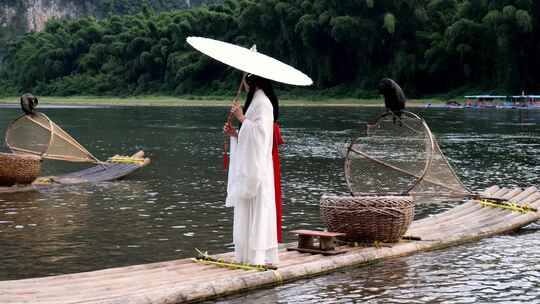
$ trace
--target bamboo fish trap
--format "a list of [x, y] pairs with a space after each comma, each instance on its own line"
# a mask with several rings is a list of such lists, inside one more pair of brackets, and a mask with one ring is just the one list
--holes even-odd
[[436, 196], [441, 197], [464, 197], [472, 194], [461, 182], [443, 154], [426, 122], [416, 114], [404, 111], [398, 116], [390, 111], [378, 117], [375, 123], [368, 124], [365, 135], [354, 139], [348, 147], [345, 165], [345, 177], [352, 196], [343, 197], [323, 196], [320, 203], [321, 217], [331, 231], [346, 233], [346, 238], [355, 241], [375, 241], [396, 242], [404, 235], [414, 216], [415, 198]]
[[345, 164], [345, 175], [347, 184], [353, 196], [374, 195], [411, 195], [415, 197], [463, 197], [472, 195], [471, 191], [463, 184], [442, 152], [435, 137], [426, 122], [419, 116], [413, 113], [404, 111], [399, 118], [391, 112], [387, 112], [379, 117], [375, 123], [367, 125], [366, 134], [353, 140], [348, 148]]
[[93, 164], [104, 165], [112, 163], [137, 164], [142, 165], [145, 160], [141, 158], [116, 155], [110, 158], [105, 162], [101, 161], [91, 153], [81, 144], [43, 113], [36, 112], [34, 113], [21, 116], [12, 122], [7, 129], [5, 136], [5, 142], [7, 146], [14, 154], [23, 155], [31, 155], [38, 156], [44, 159], [60, 160], [70, 162], [93, 163]]
[[12, 122], [6, 131], [5, 140], [7, 146], [13, 153], [35, 155], [47, 159], [59, 160], [73, 162], [80, 162], [99, 163], [100, 161], [65, 131], [56, 124], [43, 113], [35, 112], [37, 113], [21, 116]]
[[0, 155], [0, 186], [10, 186], [14, 184], [30, 184], [39, 176], [40, 172], [42, 159], [60, 160], [70, 162], [89, 163], [96, 164], [106, 170], [113, 164], [130, 164], [138, 166], [144, 166], [148, 160], [136, 155], [129, 157], [116, 155], [110, 158], [105, 162], [101, 161], [43, 113], [35, 112], [18, 117], [9, 125], [5, 135], [5, 144], [12, 153], [8, 154], [4, 153]]

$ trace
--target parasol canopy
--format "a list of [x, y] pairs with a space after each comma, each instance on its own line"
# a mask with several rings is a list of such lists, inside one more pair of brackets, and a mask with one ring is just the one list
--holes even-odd
[[266, 55], [243, 47], [228, 43], [208, 38], [198, 37], [188, 37], [186, 40], [192, 47], [214, 59], [245, 72], [278, 82], [300, 86], [308, 86], [314, 83], [311, 78], [300, 71], [278, 60]]

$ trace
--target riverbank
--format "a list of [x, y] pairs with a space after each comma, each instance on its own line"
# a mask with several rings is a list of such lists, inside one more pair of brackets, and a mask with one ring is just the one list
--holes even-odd
[[[192, 106], [229, 106], [231, 103], [231, 99], [213, 96], [190, 96], [184, 97], [162, 96], [146, 96], [116, 97], [100, 97], [86, 96], [64, 97], [52, 97], [38, 96], [40, 104], [45, 105], [84, 105], [107, 106], [169, 106], [173, 107]], [[382, 99], [355, 99], [351, 98], [329, 99], [318, 99], [314, 100], [308, 99], [289, 99], [285, 98], [280, 100], [280, 106], [301, 106], [306, 107], [333, 106], [337, 107], [341, 106], [346, 107], [372, 107], [383, 106], [384, 103]], [[432, 104], [444, 104], [444, 101], [437, 99], [413, 99], [408, 101], [407, 107], [422, 107], [429, 103]], [[0, 104], [17, 104], [19, 99], [16, 97], [1, 97]]]

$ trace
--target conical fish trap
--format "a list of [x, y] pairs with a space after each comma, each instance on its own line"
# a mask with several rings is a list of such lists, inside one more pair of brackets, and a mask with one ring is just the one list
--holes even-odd
[[450, 197], [462, 197], [471, 194], [457, 176], [439, 147], [435, 138], [426, 122], [416, 114], [409, 112], [403, 112], [400, 118], [391, 113], [387, 113], [378, 118], [376, 122], [367, 126], [366, 135], [353, 140], [348, 148], [345, 165], [345, 177], [350, 190], [353, 196], [371, 195], [404, 195]]
[[27, 154], [39, 156], [44, 158], [74, 162], [86, 162], [97, 163], [100, 161], [88, 151], [66, 132], [53, 122], [44, 113], [36, 113], [34, 114], [21, 116], [11, 123], [6, 132], [5, 140], [8, 147], [12, 152], [19, 154]]
[[354, 139], [348, 148], [345, 164], [345, 172], [346, 180], [352, 196], [347, 197], [323, 196], [320, 203], [321, 216], [330, 231], [346, 233], [349, 240], [362, 241], [379, 241], [396, 242], [404, 235], [414, 216], [414, 197], [425, 196], [453, 197], [469, 195], [470, 193], [458, 178], [442, 153], [430, 129], [423, 119], [413, 113], [403, 111], [399, 117], [390, 112], [380, 116], [374, 123], [367, 126], [365, 135]]

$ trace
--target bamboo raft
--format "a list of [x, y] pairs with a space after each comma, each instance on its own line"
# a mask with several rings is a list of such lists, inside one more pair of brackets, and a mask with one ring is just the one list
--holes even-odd
[[[448, 211], [413, 222], [406, 235], [421, 239], [417, 241], [402, 241], [398, 243], [374, 247], [340, 247], [345, 253], [332, 256], [316, 255], [281, 249], [279, 253], [280, 261], [277, 270], [260, 271], [223, 268], [196, 263], [188, 259], [108, 269], [89, 272], [20, 280], [4, 281], [0, 282], [0, 303], [8, 304], [15, 303], [106, 303], [157, 304], [193, 302], [214, 298], [266, 286], [277, 285], [289, 281], [330, 272], [340, 268], [350, 267], [373, 261], [408, 255], [421, 251], [438, 249], [516, 230], [540, 218], [540, 211], [521, 212], [482, 205], [480, 201], [471, 200]], [[540, 192], [534, 187], [523, 189], [510, 189], [494, 186], [484, 190], [483, 195], [504, 199], [529, 208], [540, 208]], [[232, 259], [232, 253], [226, 253], [218, 256], [223, 259]], [[291, 247], [297, 244], [286, 244]]]
[[131, 156], [132, 158], [141, 160], [140, 162], [126, 163], [118, 163], [112, 162], [99, 164], [83, 170], [62, 175], [41, 177], [29, 185], [5, 187], [0, 187], [0, 194], [4, 194], [24, 192], [44, 190], [45, 189], [65, 185], [69, 185], [85, 183], [93, 183], [109, 181], [120, 179], [134, 172], [150, 163], [150, 159], [144, 157], [144, 151], [140, 151]]

